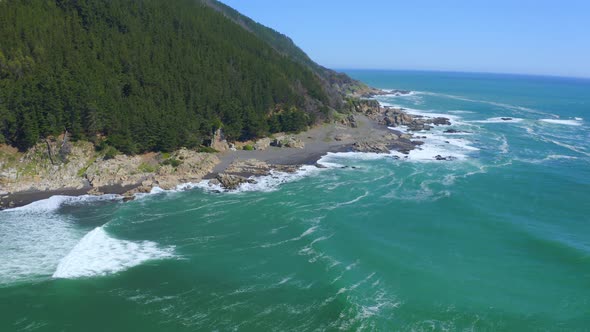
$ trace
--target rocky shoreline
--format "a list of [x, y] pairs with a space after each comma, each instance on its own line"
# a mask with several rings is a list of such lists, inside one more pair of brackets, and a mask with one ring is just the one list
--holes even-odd
[[[317, 126], [297, 135], [279, 135], [254, 141], [230, 144], [224, 140], [222, 133], [218, 133], [211, 144], [219, 153], [207, 153], [184, 149], [169, 153], [151, 153], [133, 156], [120, 155], [110, 158], [94, 150], [93, 144], [86, 142], [69, 142], [67, 135], [42, 141], [24, 154], [5, 146], [0, 147], [0, 209], [16, 207], [56, 195], [77, 196], [87, 194], [93, 195], [112, 194], [123, 195], [125, 200], [133, 199], [137, 193], [146, 193], [157, 187], [168, 190], [185, 183], [196, 183], [206, 179], [211, 186], [218, 186], [227, 190], [237, 189], [241, 184], [257, 182], [253, 177], [269, 175], [273, 172], [294, 173], [304, 164], [315, 164], [325, 153], [346, 151], [380, 153], [389, 153], [393, 150], [406, 154], [424, 143], [410, 133], [402, 133], [391, 128], [403, 126], [410, 132], [424, 130], [440, 125], [451, 125], [448, 118], [428, 118], [410, 114], [399, 108], [383, 107], [374, 99], [357, 99], [352, 103], [350, 112], [331, 123]], [[439, 155], [435, 160], [449, 160]], [[374, 90], [365, 97], [375, 96]]]

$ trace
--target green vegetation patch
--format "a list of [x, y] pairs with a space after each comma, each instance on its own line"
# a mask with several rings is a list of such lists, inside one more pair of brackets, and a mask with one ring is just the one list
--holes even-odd
[[138, 167], [138, 172], [143, 173], [153, 173], [157, 171], [157, 166], [144, 162], [142, 162]]
[[182, 161], [178, 160], [174, 158], [164, 160], [161, 164], [164, 165], [169, 165], [175, 168], [176, 168], [182, 164]]
[[79, 178], [80, 177], [84, 177], [89, 167], [97, 160], [97, 156], [95, 155], [84, 167], [79, 170], [77, 174]]
[[216, 153], [219, 152], [215, 149], [211, 147], [205, 146], [200, 146], [197, 150], [197, 152], [206, 153]]

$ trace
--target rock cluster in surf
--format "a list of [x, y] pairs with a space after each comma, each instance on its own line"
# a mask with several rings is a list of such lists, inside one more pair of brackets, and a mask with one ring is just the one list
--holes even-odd
[[214, 179], [209, 180], [209, 185], [214, 186], [219, 186], [227, 190], [234, 190], [244, 183], [256, 184], [256, 180], [251, 177], [256, 176], [265, 176], [269, 175], [274, 171], [286, 173], [295, 173], [300, 167], [300, 165], [279, 165], [266, 163], [266, 162], [254, 159], [250, 159], [246, 160], [237, 160], [233, 162], [227, 167], [223, 173], [218, 173]]

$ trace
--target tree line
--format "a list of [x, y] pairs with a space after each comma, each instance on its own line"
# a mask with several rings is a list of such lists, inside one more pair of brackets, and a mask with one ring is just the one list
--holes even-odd
[[273, 132], [301, 130], [327, 113], [327, 96], [317, 75], [305, 66], [278, 52], [262, 40], [213, 9], [196, 1], [188, 0], [5, 0], [0, 2], [0, 143], [7, 143], [24, 150], [34, 145], [42, 138], [68, 131], [74, 140], [103, 140], [123, 152], [168, 151], [182, 146], [193, 147], [203, 144], [217, 128], [222, 127], [227, 137], [233, 140], [260, 137]]

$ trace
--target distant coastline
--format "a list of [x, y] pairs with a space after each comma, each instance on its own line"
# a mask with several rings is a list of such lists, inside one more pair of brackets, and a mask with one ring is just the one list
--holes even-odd
[[335, 68], [335, 70], [349, 74], [356, 72], [377, 72], [400, 73], [424, 73], [426, 74], [431, 73], [459, 75], [471, 75], [475, 76], [484, 75], [493, 77], [494, 76], [508, 78], [536, 78], [541, 79], [543, 78], [555, 80], [555, 79], [572, 80], [590, 81], [590, 77], [578, 76], [572, 76], [552, 74], [521, 73], [497, 72], [471, 71], [424, 69], [388, 69], [370, 68], [366, 69], [360, 68]]

